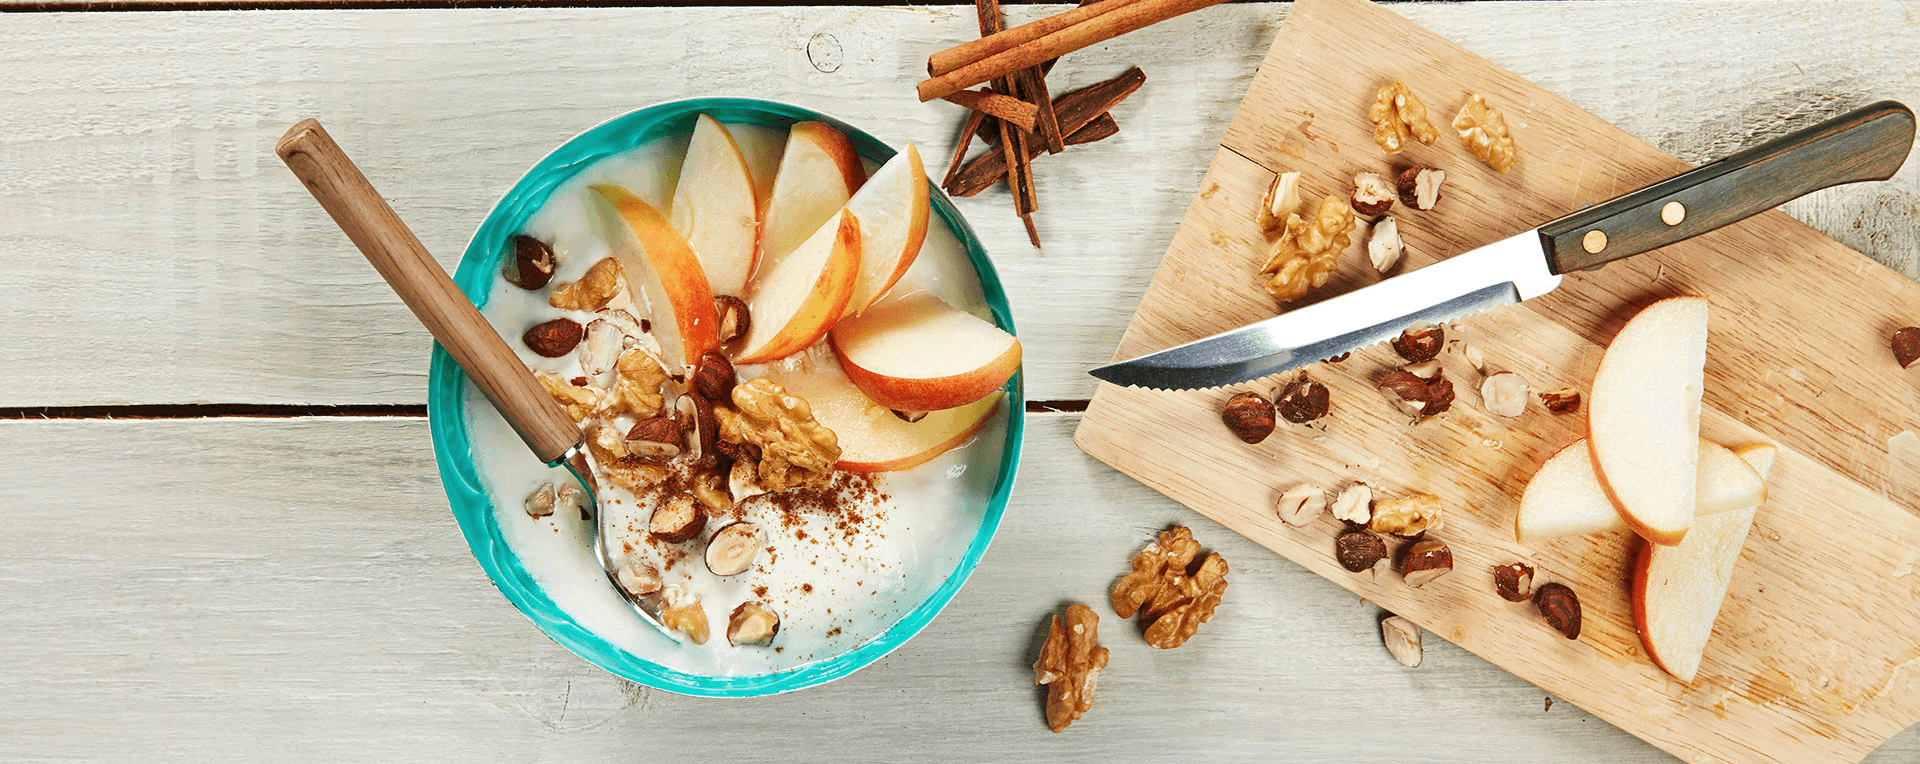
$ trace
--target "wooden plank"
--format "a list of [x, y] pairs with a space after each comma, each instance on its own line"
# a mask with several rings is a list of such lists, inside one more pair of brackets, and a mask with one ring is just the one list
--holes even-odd
[[[968, 6], [868, 8], [621, 9], [8, 15], [0, 157], [0, 311], [11, 323], [0, 339], [0, 407], [124, 403], [418, 403], [424, 399], [428, 338], [270, 153], [273, 140], [298, 117], [321, 116], [442, 262], [452, 263], [489, 203], [553, 144], [617, 113], [658, 100], [710, 93], [758, 95], [824, 108], [893, 142], [916, 141], [932, 156], [949, 147], [964, 110], [912, 100], [925, 55], [975, 34]], [[1402, 4], [1395, 9], [1683, 159], [1697, 162], [1739, 145], [1729, 126], [1769, 135], [1848, 105], [1886, 96], [1920, 104], [1920, 27], [1906, 22], [1911, 6], [1883, 1], [1772, 5], [1660, 2]], [[1051, 201], [1036, 218], [1048, 235], [1044, 257], [1030, 249], [1001, 189], [958, 203], [996, 255], [1026, 337], [1029, 397], [1084, 400], [1094, 389], [1084, 370], [1107, 360], [1198, 184], [1286, 6], [1236, 3], [1198, 12], [1065, 58], [1049, 80], [1063, 92], [1141, 65], [1152, 82], [1116, 113], [1126, 134], [1042, 163], [1037, 173]], [[1787, 209], [1825, 232], [1914, 276], [1920, 233], [1912, 223], [1920, 175], [1908, 169], [1893, 183], [1829, 191]], [[565, 49], [598, 51], [605, 66], [558, 65]], [[1009, 22], [1025, 22], [1065, 6], [1009, 6]]]
[[[654, 757], [698, 759], [720, 742], [797, 761], [893, 762], [906, 752], [931, 761], [1126, 761], [1160, 749], [1214, 761], [1272, 757], [1332, 761], [1659, 762], [1669, 757], [1561, 701], [1544, 710], [1546, 694], [1429, 634], [1424, 666], [1404, 670], [1378, 644], [1376, 607], [1083, 457], [1068, 445], [1077, 415], [1031, 417], [1025, 474], [999, 536], [975, 577], [926, 632], [878, 664], [833, 684], [785, 696], [724, 703], [658, 693], [611, 677], [549, 642], [498, 594], [471, 560], [439, 488], [423, 419], [0, 422], [0, 457], [14, 467], [0, 495], [0, 602], [0, 715], [0, 757], [157, 760], [224, 755], [394, 760], [629, 758], [640, 744]], [[1130, 556], [1156, 529], [1183, 522], [1232, 564], [1231, 586], [1215, 619], [1177, 651], [1154, 651], [1100, 603]], [[1029, 666], [1049, 613], [1070, 599], [1098, 605], [1112, 658], [1091, 712], [1061, 737], [1046, 732]], [[1899, 736], [1869, 760], [1891, 764], [1920, 757], [1920, 728]], [[51, 442], [67, 457], [43, 458]]]
[[[1526, 476], [1552, 451], [1578, 438], [1582, 420], [1533, 409], [1520, 421], [1496, 419], [1476, 409], [1478, 374], [1455, 352], [1444, 356], [1461, 398], [1450, 413], [1414, 427], [1372, 387], [1396, 357], [1380, 345], [1312, 373], [1332, 388], [1336, 411], [1321, 427], [1285, 429], [1256, 449], [1239, 442], [1217, 423], [1226, 390], [1167, 393], [1102, 387], [1076, 439], [1094, 456], [1520, 675], [1689, 760], [1856, 759], [1920, 717], [1920, 579], [1912, 578], [1920, 517], [1887, 496], [1888, 481], [1903, 481], [1888, 436], [1920, 429], [1914, 390], [1883, 348], [1891, 319], [1920, 301], [1920, 286], [1774, 212], [1741, 225], [1577, 276], [1548, 298], [1466, 319], [1454, 333], [1485, 350], [1488, 368], [1518, 371], [1540, 390], [1589, 382], [1602, 345], [1639, 306], [1673, 293], [1708, 293], [1716, 310], [1702, 434], [1724, 443], [1777, 442], [1783, 456], [1700, 676], [1690, 688], [1643, 659], [1624, 593], [1632, 536], [1572, 538], [1526, 548], [1513, 542], [1512, 513]], [[1253, 211], [1275, 171], [1305, 170], [1307, 197], [1347, 193], [1352, 171], [1416, 164], [1443, 166], [1450, 176], [1439, 208], [1399, 214], [1414, 268], [1672, 173], [1685, 164], [1392, 13], [1356, 0], [1299, 3], [1277, 36], [1119, 351], [1121, 357], [1176, 344], [1278, 312], [1255, 275], [1265, 252]], [[1397, 495], [1416, 490], [1439, 494], [1450, 513], [1443, 532], [1461, 571], [1423, 589], [1353, 576], [1337, 567], [1329, 551], [1341, 524], [1329, 517], [1305, 529], [1288, 528], [1271, 511], [1277, 491], [1300, 481], [1336, 489], [1358, 479]], [[1389, 159], [1379, 153], [1360, 114], [1375, 89], [1402, 78], [1443, 123], [1471, 90], [1505, 109], [1523, 157], [1512, 173], [1499, 176], [1471, 158], [1453, 136]], [[1587, 623], [1578, 642], [1547, 631], [1535, 613], [1492, 596], [1490, 566], [1529, 559], [1581, 592]], [[1351, 262], [1341, 281], [1315, 298], [1379, 279], [1365, 263]], [[1809, 422], [1849, 423], [1808, 432]]]

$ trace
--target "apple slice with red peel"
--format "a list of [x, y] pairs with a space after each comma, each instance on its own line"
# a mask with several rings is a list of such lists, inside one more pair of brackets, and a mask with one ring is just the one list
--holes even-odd
[[879, 472], [903, 470], [918, 466], [970, 441], [994, 415], [1005, 396], [998, 391], [961, 407], [928, 412], [912, 423], [865, 395], [832, 361], [823, 355], [807, 356], [813, 363], [801, 364], [796, 368], [775, 367], [770, 376], [793, 394], [807, 400], [817, 421], [835, 432], [842, 454], [835, 468], [852, 472]]
[[844, 134], [821, 122], [800, 122], [791, 126], [786, 144], [762, 218], [761, 260], [784, 255], [798, 246], [850, 200], [866, 179], [864, 166]]
[[794, 251], [770, 260], [768, 266], [756, 275], [748, 300], [750, 329], [734, 362], [742, 365], [772, 362], [801, 351], [812, 345], [838, 321], [852, 295], [859, 274], [862, 233], [860, 222], [844, 209], [834, 215]]
[[842, 369], [857, 386], [877, 403], [892, 409], [917, 412], [950, 409], [982, 399], [1001, 387], [1021, 366], [1021, 345], [1015, 337], [989, 322], [954, 308], [925, 290], [887, 296], [856, 317], [843, 318], [830, 333], [832, 344]]
[[703, 265], [711, 290], [716, 294], [742, 295], [759, 253], [760, 204], [746, 160], [728, 128], [704, 113], [698, 117], [680, 170], [669, 213], [672, 228], [687, 240]]
[[[1523, 491], [1515, 523], [1515, 538], [1523, 544], [1557, 537], [1629, 530], [1629, 526], [1606, 495], [1593, 468], [1593, 462], [1585, 440], [1577, 441], [1554, 454], [1538, 469]], [[1703, 438], [1699, 442], [1695, 508], [1696, 517], [1754, 506], [1765, 500], [1766, 486], [1763, 477], [1732, 451]]]
[[1708, 328], [1708, 299], [1701, 296], [1679, 296], [1656, 301], [1629, 320], [1603, 354], [1591, 389], [1588, 419], [1588, 443], [1601, 484], [1629, 527], [1648, 540], [1661, 545], [1676, 545], [1686, 536], [1695, 516], [1699, 426]]
[[930, 188], [917, 147], [909, 143], [905, 150], [895, 156], [873, 174], [847, 204], [847, 209], [859, 218], [862, 225], [861, 273], [857, 287], [845, 310], [846, 315], [859, 314], [878, 300], [906, 273], [924, 244], [930, 219]]
[[713, 297], [703, 268], [692, 247], [654, 206], [617, 185], [591, 185], [591, 190], [614, 213], [604, 226], [630, 289], [637, 291], [633, 299], [652, 314], [652, 332], [661, 344], [664, 363], [671, 369], [682, 368], [719, 344], [716, 332], [718, 324]]
[[[1758, 503], [1738, 510], [1699, 517], [1680, 545], [1668, 546], [1642, 543], [1636, 562], [1631, 597], [1634, 623], [1649, 656], [1656, 664], [1684, 682], [1692, 682], [1697, 672], [1758, 508]], [[1764, 476], [1769, 472], [1777, 449], [1770, 444], [1751, 444], [1735, 451], [1758, 474]]]

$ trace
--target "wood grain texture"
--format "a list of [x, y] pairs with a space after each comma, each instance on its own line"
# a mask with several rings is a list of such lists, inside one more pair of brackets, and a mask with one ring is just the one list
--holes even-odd
[[[1334, 412], [1323, 426], [1286, 429], [1255, 449], [1238, 442], [1217, 421], [1227, 390], [1170, 393], [1101, 387], [1076, 438], [1095, 457], [1510, 670], [1689, 760], [1855, 760], [1920, 718], [1920, 577], [1913, 576], [1920, 517], [1888, 498], [1887, 481], [1903, 481], [1887, 437], [1920, 428], [1920, 392], [1883, 349], [1890, 319], [1920, 303], [1920, 286], [1776, 212], [1733, 227], [1570, 279], [1549, 297], [1465, 320], [1453, 334], [1483, 349], [1490, 369], [1517, 370], [1539, 390], [1587, 384], [1606, 340], [1642, 305], [1669, 294], [1708, 293], [1714, 307], [1703, 434], [1724, 443], [1777, 442], [1784, 457], [1697, 682], [1682, 686], [1642, 658], [1624, 596], [1631, 536], [1574, 538], [1528, 548], [1512, 542], [1512, 512], [1527, 476], [1549, 453], [1578, 437], [1582, 421], [1533, 408], [1518, 422], [1496, 419], [1477, 410], [1479, 375], [1455, 352], [1445, 356], [1461, 399], [1452, 412], [1414, 427], [1372, 385], [1398, 359], [1383, 345], [1309, 372], [1333, 389]], [[1418, 164], [1445, 167], [1449, 182], [1435, 211], [1399, 214], [1412, 269], [1683, 169], [1685, 164], [1383, 9], [1353, 0], [1312, 0], [1297, 5], [1272, 46], [1117, 355], [1125, 357], [1183, 342], [1276, 313], [1256, 274], [1265, 249], [1253, 212], [1275, 171], [1304, 170], [1306, 197], [1348, 192], [1352, 172]], [[1329, 517], [1306, 529], [1287, 528], [1272, 513], [1278, 491], [1300, 481], [1335, 489], [1357, 479], [1395, 496], [1417, 490], [1438, 494], [1452, 511], [1440, 536], [1453, 545], [1458, 572], [1420, 590], [1346, 574], [1330, 555], [1340, 524]], [[1519, 166], [1502, 176], [1475, 161], [1452, 136], [1389, 159], [1377, 151], [1361, 109], [1376, 89], [1403, 78], [1442, 120], [1473, 90], [1505, 110], [1522, 150]], [[1490, 567], [1527, 558], [1582, 593], [1587, 627], [1576, 643], [1548, 632], [1535, 613], [1492, 597]], [[1379, 279], [1363, 261], [1352, 259], [1322, 297]]]
[[[733, 8], [7, 15], [0, 154], [0, 312], [14, 322], [0, 337], [0, 406], [199, 402], [351, 404], [422, 403], [430, 340], [271, 154], [272, 141], [297, 118], [319, 114], [443, 264], [451, 267], [488, 205], [541, 155], [565, 138], [618, 113], [659, 100], [709, 93], [755, 94], [825, 109], [894, 142], [917, 141], [930, 155], [949, 151], [962, 108], [913, 102], [926, 55], [976, 35], [971, 8]], [[1767, 135], [1882, 97], [1920, 103], [1920, 31], [1913, 4], [1874, 1], [1775, 5], [1669, 1], [1653, 2], [1400, 4], [1396, 10], [1687, 161], [1700, 162]], [[958, 203], [997, 259], [1023, 329], [1033, 399], [1086, 399], [1095, 387], [1083, 371], [1108, 359], [1286, 11], [1283, 4], [1233, 4], [1207, 9], [1065, 57], [1049, 81], [1062, 92], [1141, 65], [1151, 82], [1117, 111], [1123, 135], [1036, 162], [1048, 248], [1031, 250], [1001, 188]], [[1920, 177], [1910, 167], [1892, 183], [1833, 190], [1787, 206], [1789, 213], [1912, 276], [1920, 253]], [[1028, 22], [1065, 6], [1009, 6], [1009, 22]], [[590, 65], [555, 45], [561, 39], [609, 63]], [[1616, 189], [1596, 173], [1596, 197]]]
[[[876, 665], [829, 685], [786, 696], [727, 703], [649, 691], [602, 672], [548, 641], [495, 591], [469, 556], [437, 482], [424, 419], [0, 423], [0, 457], [15, 467], [1, 487], [0, 641], [1, 758], [202, 760], [206, 757], [384, 760], [630, 760], [643, 748], [651, 759], [699, 760], [721, 740], [776, 750], [783, 761], [893, 762], [908, 754], [930, 761], [1147, 761], [1175, 749], [1208, 760], [1380, 761], [1659, 762], [1670, 757], [1562, 701], [1543, 712], [1545, 693], [1430, 634], [1422, 668], [1404, 670], [1379, 645], [1377, 607], [1079, 455], [1069, 443], [1076, 415], [1030, 418], [1028, 461], [1000, 534], [975, 577], [923, 634]], [[1170, 523], [1187, 523], [1234, 568], [1219, 615], [1182, 649], [1155, 651], [1101, 603], [1133, 551]], [[1090, 713], [1062, 736], [1046, 732], [1030, 668], [1049, 614], [1071, 599], [1097, 605], [1112, 658]], [[1868, 760], [1890, 764], [1920, 757], [1920, 728], [1898, 737]]]

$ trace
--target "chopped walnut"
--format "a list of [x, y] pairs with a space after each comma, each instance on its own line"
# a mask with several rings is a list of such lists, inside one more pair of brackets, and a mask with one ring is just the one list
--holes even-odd
[[553, 307], [569, 310], [596, 312], [607, 306], [620, 290], [622, 274], [618, 260], [608, 256], [592, 265], [580, 280], [558, 287], [550, 297], [549, 304]]
[[1329, 195], [1322, 201], [1311, 223], [1294, 214], [1288, 215], [1285, 227], [1260, 273], [1271, 276], [1264, 287], [1276, 300], [1287, 301], [1297, 299], [1326, 282], [1337, 264], [1339, 256], [1350, 244], [1349, 234], [1355, 226], [1354, 211], [1346, 199], [1338, 195]]
[[1409, 137], [1431, 146], [1438, 138], [1438, 130], [1429, 122], [1425, 105], [1411, 94], [1404, 82], [1396, 81], [1378, 91], [1375, 102], [1369, 107], [1368, 118], [1374, 125], [1373, 138], [1382, 151], [1389, 154], [1397, 153], [1404, 148]]
[[1059, 615], [1054, 617], [1040, 656], [1033, 666], [1036, 684], [1048, 686], [1045, 715], [1049, 729], [1056, 733], [1063, 731], [1089, 709], [1099, 673], [1109, 662], [1109, 649], [1098, 646], [1098, 615], [1091, 607], [1076, 603], [1067, 608], [1064, 621]]
[[1302, 201], [1298, 187], [1301, 173], [1297, 172], [1284, 172], [1277, 174], [1264, 199], [1257, 216], [1257, 220], [1262, 230], [1270, 234], [1277, 234], [1284, 230], [1286, 219], [1293, 216]]
[[1379, 501], [1375, 505], [1369, 528], [1375, 532], [1388, 533], [1404, 537], [1411, 537], [1427, 531], [1439, 529], [1443, 525], [1442, 508], [1439, 497], [1424, 493], [1414, 493], [1401, 498]]
[[615, 365], [616, 376], [613, 385], [598, 407], [601, 412], [622, 411], [640, 420], [661, 415], [665, 402], [660, 388], [669, 378], [659, 360], [644, 348], [635, 347], [622, 354]]
[[696, 645], [704, 644], [710, 635], [707, 615], [697, 596], [689, 593], [677, 586], [666, 588], [664, 596], [665, 605], [658, 614], [663, 625], [680, 632]]
[[1132, 572], [1123, 577], [1114, 587], [1110, 600], [1115, 611], [1122, 619], [1133, 617], [1139, 609], [1152, 599], [1171, 577], [1183, 575], [1200, 548], [1186, 526], [1175, 526], [1159, 534], [1156, 541], [1150, 544], [1134, 557], [1131, 563]]
[[616, 484], [635, 492], [644, 490], [658, 483], [667, 476], [669, 468], [664, 465], [650, 462], [629, 452], [625, 443], [625, 434], [620, 428], [603, 421], [597, 421], [587, 428], [587, 445], [597, 467], [608, 475]]
[[535, 377], [572, 420], [578, 423], [587, 419], [600, 399], [600, 393], [591, 388], [575, 386], [555, 375], [544, 371], [535, 371]]
[[1462, 106], [1452, 123], [1461, 140], [1476, 157], [1497, 171], [1505, 174], [1517, 159], [1514, 141], [1509, 135], [1503, 115], [1497, 108], [1491, 106], [1482, 95], [1475, 93]]
[[736, 386], [732, 393], [733, 408], [717, 407], [714, 412], [719, 421], [720, 438], [732, 444], [750, 443], [758, 447], [761, 453], [757, 469], [760, 482], [773, 492], [820, 483], [828, 477], [841, 453], [835, 433], [817, 422], [807, 401], [791, 394], [771, 380], [760, 378]]
[[[1177, 590], [1182, 596], [1183, 602], [1154, 613], [1144, 637], [1148, 644], [1160, 649], [1171, 649], [1181, 645], [1196, 633], [1199, 625], [1210, 620], [1227, 585], [1228, 566], [1219, 554], [1208, 555], [1193, 575], [1185, 578], [1177, 585], [1162, 591]], [[1142, 619], [1146, 619], [1148, 614], [1143, 612]]]

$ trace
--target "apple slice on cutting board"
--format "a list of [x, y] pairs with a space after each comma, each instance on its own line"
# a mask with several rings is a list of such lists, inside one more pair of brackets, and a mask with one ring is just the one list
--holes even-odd
[[1603, 354], [1591, 390], [1588, 419], [1588, 443], [1600, 483], [1627, 524], [1639, 535], [1657, 544], [1676, 545], [1687, 535], [1695, 514], [1699, 427], [1708, 323], [1708, 299], [1701, 296], [1679, 296], [1656, 301], [1629, 320]]
[[769, 255], [780, 256], [792, 251], [846, 204], [866, 179], [865, 169], [846, 135], [821, 122], [800, 122], [792, 126], [764, 211], [760, 260], [765, 261]]
[[706, 271], [706, 277], [714, 294], [742, 295], [759, 252], [760, 207], [751, 173], [739, 146], [725, 125], [704, 114], [698, 116], [681, 168], [669, 212], [670, 224], [692, 247]]
[[906, 148], [877, 170], [851, 199], [845, 208], [861, 221], [862, 244], [859, 282], [843, 314], [858, 315], [878, 300], [904, 275], [917, 257], [926, 239], [930, 216], [930, 186], [916, 147], [909, 143]]
[[718, 320], [706, 274], [692, 247], [673, 228], [655, 207], [619, 186], [597, 184], [590, 189], [613, 213], [604, 223], [607, 238], [639, 306], [654, 316], [651, 329], [661, 346], [664, 362], [670, 369], [681, 368], [718, 345], [717, 330]]
[[797, 364], [795, 368], [776, 367], [769, 376], [792, 393], [808, 401], [816, 420], [836, 434], [842, 453], [836, 468], [852, 472], [877, 472], [903, 470], [918, 466], [970, 441], [994, 415], [1005, 396], [997, 391], [964, 406], [931, 412], [911, 423], [865, 395], [826, 355], [808, 354], [809, 363]]
[[[1545, 461], [1529, 481], [1521, 497], [1515, 525], [1516, 541], [1527, 543], [1565, 536], [1631, 530], [1600, 485], [1587, 444], [1583, 438], [1565, 447]], [[1766, 499], [1766, 485], [1762, 476], [1734, 452], [1703, 438], [1699, 442], [1695, 506], [1696, 517], [1754, 506]]]
[[986, 320], [952, 307], [929, 292], [917, 289], [885, 297], [857, 317], [843, 318], [831, 332], [832, 346], [843, 370], [856, 386], [879, 404], [892, 409], [914, 412], [935, 411], [957, 407], [982, 399], [1000, 388], [1021, 366], [1021, 345], [1015, 337]]
[[[1741, 509], [1697, 518], [1693, 527], [1679, 545], [1665, 546], [1643, 543], [1636, 561], [1631, 597], [1635, 625], [1650, 658], [1668, 672], [1685, 682], [1694, 680], [1758, 508], [1758, 503]], [[1769, 472], [1777, 450], [1772, 444], [1751, 444], [1734, 451], [1763, 477]]]
[[733, 361], [737, 364], [755, 364], [775, 361], [806, 349], [824, 335], [839, 319], [853, 293], [860, 270], [862, 230], [859, 220], [843, 208], [791, 253], [771, 259], [766, 267], [756, 274], [747, 300], [751, 322], [747, 336], [740, 342], [741, 351]]

